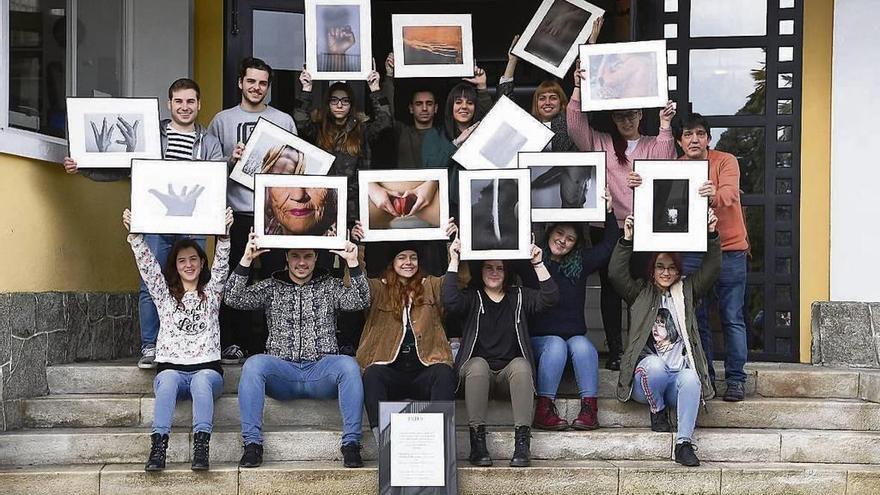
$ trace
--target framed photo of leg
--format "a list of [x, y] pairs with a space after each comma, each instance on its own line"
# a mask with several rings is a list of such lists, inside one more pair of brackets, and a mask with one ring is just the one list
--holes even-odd
[[531, 204], [530, 187], [531, 179], [529, 169], [505, 169], [503, 170], [483, 170], [461, 171], [459, 177], [461, 260], [510, 259], [526, 259], [530, 258], [531, 232]]
[[531, 196], [532, 220], [536, 222], [604, 222], [606, 209], [602, 198], [605, 187], [605, 151], [601, 152], [533, 152], [519, 153], [518, 158], [519, 167], [529, 169], [531, 176]]

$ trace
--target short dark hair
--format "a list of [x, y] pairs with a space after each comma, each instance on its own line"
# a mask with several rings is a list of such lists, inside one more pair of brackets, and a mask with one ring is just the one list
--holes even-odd
[[173, 82], [170, 86], [168, 90], [168, 98], [170, 101], [173, 97], [173, 93], [177, 91], [190, 89], [196, 92], [197, 99], [200, 99], [200, 88], [198, 84], [193, 80], [188, 78], [179, 78]]
[[680, 140], [685, 129], [692, 130], [702, 126], [711, 140], [711, 128], [706, 118], [698, 113], [690, 113], [687, 117], [683, 118], [676, 117], [673, 122], [673, 132], [676, 142]]
[[437, 101], [437, 98], [435, 93], [433, 90], [426, 88], [416, 88], [412, 93], [410, 98], [410, 102], [411, 104], [417, 93], [427, 93], [431, 94], [432, 98], [433, 98], [436, 105]]
[[242, 81], [248, 69], [254, 69], [267, 72], [269, 76], [268, 78], [270, 85], [273, 78], [273, 70], [266, 62], [259, 58], [251, 57], [246, 57], [240, 62], [238, 79]]

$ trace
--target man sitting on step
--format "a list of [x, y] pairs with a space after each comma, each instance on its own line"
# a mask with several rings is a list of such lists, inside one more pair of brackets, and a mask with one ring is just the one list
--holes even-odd
[[330, 251], [347, 262], [352, 282], [346, 287], [341, 280], [315, 268], [317, 253], [315, 249], [291, 249], [286, 252], [287, 270], [275, 272], [270, 278], [248, 286], [248, 277], [252, 260], [269, 250], [257, 248], [255, 233], [251, 232], [243, 257], [227, 282], [224, 302], [232, 308], [244, 310], [265, 309], [268, 331], [265, 354], [252, 355], [243, 365], [238, 394], [244, 453], [239, 464], [242, 468], [261, 466], [263, 454], [262, 423], [265, 394], [280, 401], [301, 398], [321, 399], [338, 397], [343, 421], [342, 450], [345, 467], [361, 467], [360, 443], [362, 434], [363, 390], [359, 367], [353, 356], [339, 355], [336, 337], [336, 318], [339, 311], [358, 311], [368, 308], [370, 301], [369, 287], [365, 276], [358, 267], [357, 248], [348, 242], [344, 250]]

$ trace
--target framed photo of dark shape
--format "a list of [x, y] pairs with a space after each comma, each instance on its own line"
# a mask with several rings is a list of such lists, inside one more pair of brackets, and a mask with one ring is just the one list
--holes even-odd
[[379, 494], [384, 495], [442, 495], [458, 493], [456, 454], [455, 402], [450, 401], [413, 401], [409, 402], [379, 402]]
[[162, 159], [162, 154], [159, 125], [159, 110], [157, 98], [89, 98], [67, 97], [67, 119], [69, 154], [77, 163], [79, 168], [130, 168], [132, 159]]
[[530, 171], [525, 169], [461, 171], [459, 177], [461, 260], [529, 259], [530, 255], [531, 234], [531, 220]]
[[363, 216], [364, 241], [445, 240], [449, 214], [448, 172], [444, 169], [420, 169], [416, 170], [366, 170], [358, 172], [359, 190], [359, 208]]
[[343, 249], [346, 241], [346, 223], [347, 179], [343, 177], [326, 176], [257, 174], [255, 178], [254, 229], [258, 237], [258, 245], [262, 248], [287, 248]]
[[560, 78], [564, 78], [578, 54], [578, 46], [587, 42], [596, 21], [604, 14], [604, 10], [584, 0], [544, 0], [516, 43], [512, 50], [513, 54]]
[[474, 77], [474, 62], [471, 14], [392, 14], [392, 32], [395, 69], [394, 78], [435, 77]]
[[131, 232], [138, 233], [167, 234], [221, 235], [225, 233], [227, 166], [226, 161], [202, 161], [150, 160], [134, 159], [131, 164]]
[[536, 222], [599, 222], [605, 219], [606, 205], [602, 198], [605, 187], [605, 152], [574, 152], [568, 153], [536, 152], [534, 153], [520, 153], [518, 157], [519, 168], [529, 168], [531, 176], [531, 198], [532, 220]]
[[666, 47], [665, 40], [639, 42], [583, 45], [579, 46], [581, 67], [584, 71], [584, 78], [581, 85], [581, 111], [588, 111], [662, 107], [668, 102]]
[[305, 0], [306, 68], [314, 80], [366, 80], [372, 69], [371, 13], [369, 0]]
[[706, 250], [707, 238], [708, 200], [698, 194], [699, 189], [708, 179], [708, 160], [634, 160], [634, 171], [642, 176], [642, 184], [634, 190], [634, 231], [633, 235], [634, 251], [664, 252], [702, 252]]

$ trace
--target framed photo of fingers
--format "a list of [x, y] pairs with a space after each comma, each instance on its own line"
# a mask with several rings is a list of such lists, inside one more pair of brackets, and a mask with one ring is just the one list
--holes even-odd
[[225, 234], [227, 167], [226, 161], [190, 161], [133, 159], [131, 165], [131, 233], [215, 235]]
[[255, 176], [254, 231], [258, 237], [258, 245], [263, 248], [286, 248], [343, 249], [346, 242], [347, 177], [295, 175], [258, 174]]
[[604, 15], [604, 10], [584, 0], [544, 0], [512, 49], [512, 54], [560, 78], [564, 78], [578, 54], [578, 46], [587, 42], [596, 21]]
[[634, 171], [642, 176], [642, 184], [635, 188], [633, 209], [634, 221], [633, 242], [635, 251], [657, 252], [662, 251], [685, 252], [706, 252], [707, 239], [708, 200], [699, 195], [699, 189], [708, 179], [708, 160], [634, 160]]
[[663, 107], [668, 101], [667, 56], [665, 40], [585, 45], [580, 46], [580, 55], [581, 67], [584, 71], [584, 78], [581, 83], [581, 110], [587, 111]]
[[327, 175], [335, 159], [333, 155], [319, 148], [266, 119], [261, 117], [248, 138], [243, 153], [230, 174], [230, 178], [249, 188], [254, 189], [254, 176], [259, 173], [272, 174], [286, 174]]
[[75, 160], [79, 168], [130, 168], [132, 159], [162, 159], [162, 154], [160, 134], [159, 105], [157, 98], [92, 98], [68, 97], [66, 101], [67, 105], [67, 123], [69, 156]]
[[314, 80], [366, 80], [372, 69], [371, 18], [370, 0], [305, 0], [306, 68]]
[[525, 169], [511, 169], [507, 170], [483, 170], [461, 171], [459, 177], [461, 260], [510, 259], [526, 259], [530, 258], [531, 232], [531, 224], [530, 171]]
[[532, 220], [536, 222], [583, 222], [604, 221], [606, 209], [603, 197], [606, 179], [605, 174], [605, 152], [533, 152], [518, 154], [519, 167], [529, 169], [531, 176], [531, 196]]
[[394, 57], [394, 78], [433, 77], [474, 77], [474, 62], [471, 14], [392, 14], [392, 32]]
[[362, 213], [361, 221], [363, 225], [365, 242], [380, 241], [444, 240], [448, 238], [445, 233], [449, 217], [449, 203], [448, 174], [446, 169], [414, 169], [410, 170], [366, 170], [358, 172], [359, 190], [359, 208]]

